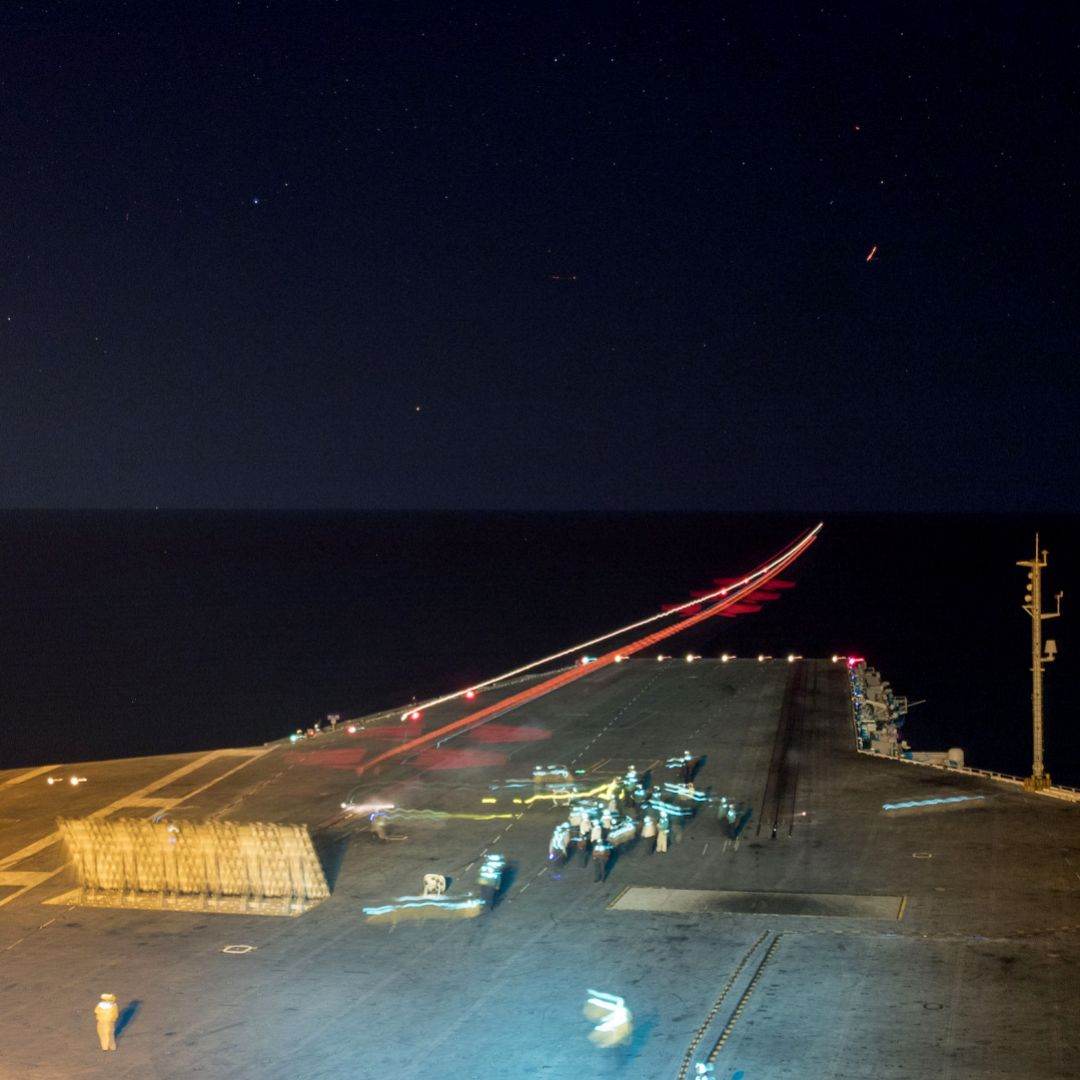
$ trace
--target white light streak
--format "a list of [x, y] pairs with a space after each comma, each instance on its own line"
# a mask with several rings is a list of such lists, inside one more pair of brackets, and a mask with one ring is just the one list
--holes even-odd
[[705, 604], [712, 600], [730, 597], [732, 593], [750, 590], [754, 584], [794, 558], [809, 546], [823, 527], [823, 521], [811, 529], [803, 539], [767, 564], [736, 582], [641, 620], [510, 671], [449, 694], [413, 706], [402, 715], [401, 719], [406, 719], [415, 711], [421, 711], [464, 696], [471, 691], [478, 691], [586, 649], [626, 633], [630, 633], [659, 620], [678, 614], [688, 607]]

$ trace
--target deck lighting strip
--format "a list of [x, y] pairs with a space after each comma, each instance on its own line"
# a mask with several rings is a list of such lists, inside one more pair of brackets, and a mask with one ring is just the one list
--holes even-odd
[[940, 797], [923, 800], [902, 802], [898, 803], [887, 803], [882, 805], [882, 809], [887, 811], [937, 805], [952, 804], [970, 801], [985, 800], [985, 795]]

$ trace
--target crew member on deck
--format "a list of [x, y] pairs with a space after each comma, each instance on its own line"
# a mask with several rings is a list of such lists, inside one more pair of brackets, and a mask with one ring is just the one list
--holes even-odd
[[115, 1031], [119, 1013], [115, 995], [110, 993], [103, 993], [94, 1010], [95, 1018], [100, 1045], [103, 1051], [116, 1051]]

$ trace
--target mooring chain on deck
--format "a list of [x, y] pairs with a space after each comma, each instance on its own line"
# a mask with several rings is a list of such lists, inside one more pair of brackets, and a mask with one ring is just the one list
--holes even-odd
[[717, 998], [709, 1013], [695, 1035], [687, 1050], [677, 1075], [677, 1080], [684, 1080], [691, 1065], [695, 1051], [715, 1017], [725, 999], [738, 979], [743, 969], [753, 954], [769, 935], [770, 931], [766, 929], [752, 944], [741, 959]]
[[770, 945], [753, 976], [750, 982], [741, 996], [729, 1020], [716, 1043], [706, 1059], [706, 1064], [710, 1065], [714, 1063], [736, 1024], [754, 991], [761, 976], [779, 945], [783, 935], [779, 932]]

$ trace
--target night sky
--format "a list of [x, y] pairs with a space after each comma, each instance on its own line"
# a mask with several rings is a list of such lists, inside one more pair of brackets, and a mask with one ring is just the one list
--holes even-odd
[[1075, 255], [1080, 22], [1045, 5], [616, 3], [114, 3], [97, 0], [0, 7], [0, 505], [11, 507], [1072, 510], [1078, 485]]

